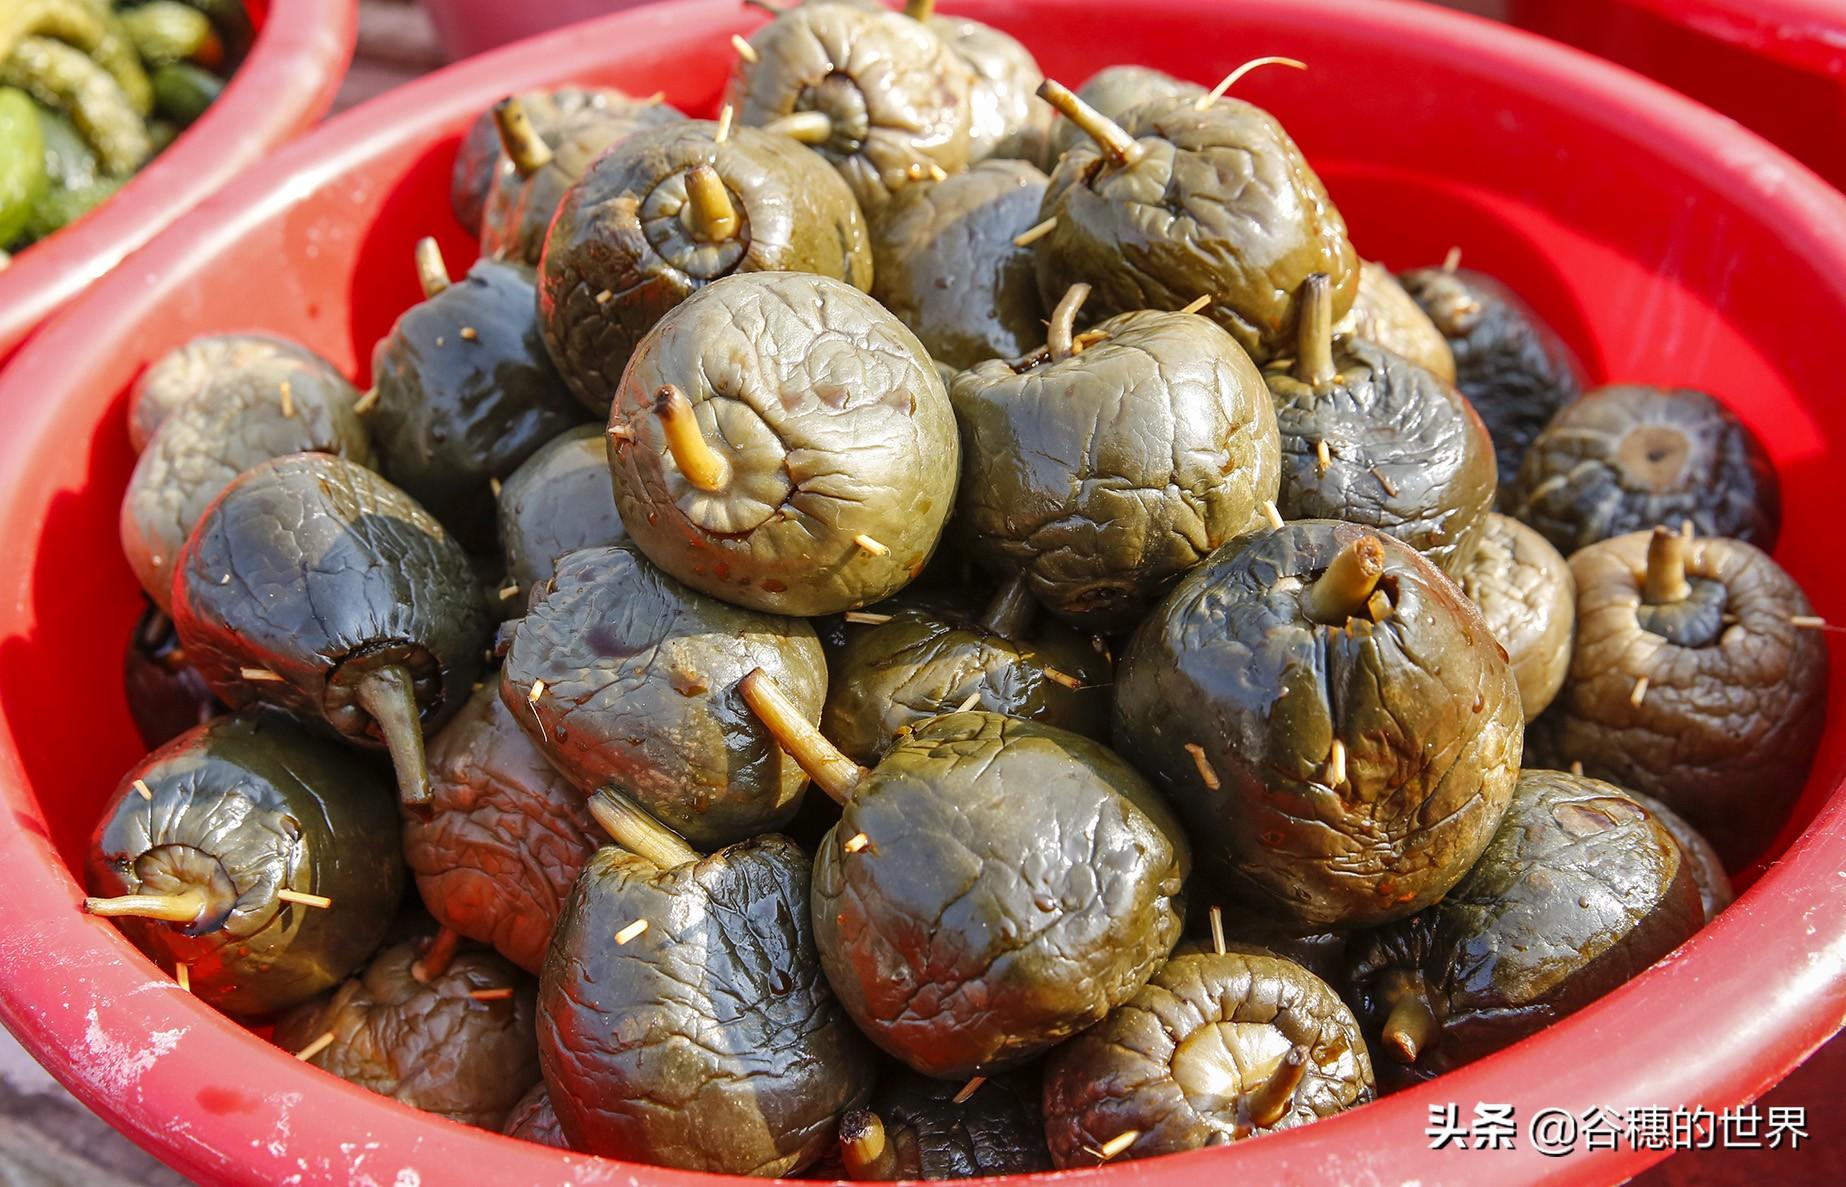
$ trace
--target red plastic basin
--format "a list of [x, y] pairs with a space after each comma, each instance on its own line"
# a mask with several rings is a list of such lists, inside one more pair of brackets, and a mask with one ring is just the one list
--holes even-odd
[[40, 324], [129, 254], [243, 170], [319, 119], [329, 109], [351, 57], [356, 39], [357, 0], [245, 0], [258, 33], [250, 51], [217, 103], [166, 151], [158, 156], [102, 208], [51, 238], [22, 252], [0, 275], [0, 366]]
[[[765, 18], [726, 0], [644, 8], [469, 61], [350, 113], [276, 155], [171, 229], [40, 334], [0, 380], [0, 803], [11, 816], [0, 830], [0, 1018], [81, 1098], [185, 1173], [209, 1184], [718, 1186], [714, 1179], [526, 1147], [389, 1104], [266, 1046], [176, 988], [104, 922], [81, 917], [71, 868], [99, 804], [139, 753], [117, 687], [118, 660], [136, 611], [135, 585], [116, 545], [116, 509], [131, 463], [123, 423], [124, 390], [145, 362], [199, 332], [256, 327], [301, 337], [358, 374], [374, 341], [417, 295], [411, 245], [433, 231], [457, 261], [473, 248], [447, 212], [448, 173], [459, 133], [488, 102], [513, 89], [569, 80], [611, 82], [709, 112], [733, 58], [726, 37]], [[1363, 249], [1398, 267], [1435, 260], [1460, 243], [1470, 264], [1508, 278], [1568, 337], [1596, 379], [1695, 383], [1723, 394], [1771, 445], [1788, 496], [1782, 558], [1834, 621], [1846, 622], [1846, 565], [1836, 539], [1846, 432], [1836, 341], [1846, 317], [1846, 200], [1752, 134], [1656, 84], [1563, 46], [1428, 6], [1345, 0], [1142, 0], [1134, 5], [986, 0], [955, 6], [1026, 38], [1052, 73], [1074, 81], [1116, 60], [1153, 63], [1203, 81], [1255, 54], [1295, 54], [1312, 69], [1252, 74], [1237, 89], [1285, 119], [1323, 174]], [[1841, 1025], [1846, 993], [1846, 657], [1836, 654], [1831, 729], [1802, 806], [1804, 831], [1731, 910], [1660, 966], [1545, 1034], [1449, 1077], [1312, 1127], [1228, 1148], [1071, 1174], [1067, 1182], [1095, 1185], [1613, 1183], [1660, 1155], [1628, 1150], [1546, 1158], [1520, 1133], [1515, 1151], [1426, 1149], [1430, 1106], [1511, 1103], [1526, 1120], [1542, 1107], [1729, 1106], [1756, 1096]]]
[[1593, 4], [1560, 0], [1509, 0], [1506, 17], [1515, 24], [1604, 56], [1667, 84], [1736, 119], [1795, 155], [1838, 188], [1846, 189], [1846, 0], [1605, 0]]
[[504, 0], [422, 0], [443, 47], [451, 60], [470, 56], [565, 25], [640, 6], [654, 0], [532, 0], [522, 3], [508, 3]]

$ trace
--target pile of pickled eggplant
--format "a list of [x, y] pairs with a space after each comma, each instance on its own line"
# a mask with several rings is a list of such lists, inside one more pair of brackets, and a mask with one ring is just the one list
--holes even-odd
[[758, 1176], [963, 1177], [1157, 1156], [1309, 1124], [1506, 1047], [1595, 999], [1676, 947], [1730, 901], [1728, 877], [1766, 849], [1802, 788], [1825, 716], [1826, 627], [1775, 560], [1777, 478], [1759, 441], [1710, 393], [1627, 385], [1585, 390], [1570, 351], [1509, 288], [1449, 261], [1396, 275], [1359, 255], [1327, 190], [1277, 119], [1234, 95], [1124, 65], [1067, 90], [1010, 37], [973, 21], [838, 2], [773, 12], [745, 39], [718, 119], [589, 87], [507, 97], [465, 136], [452, 196], [482, 255], [458, 278], [429, 238], [410, 260], [425, 293], [376, 347], [365, 392], [304, 346], [249, 332], [199, 339], [158, 360], [133, 390], [129, 428], [140, 457], [121, 510], [122, 543], [152, 603], [128, 653], [129, 698], [154, 752], [124, 776], [94, 834], [87, 901], [195, 994], [326, 1071], [407, 1104], [534, 1141], [639, 1162]]
[[142, 167], [204, 113], [251, 42], [253, 28], [242, 0], [0, 0], [0, 269], [17, 252], [49, 236], [106, 201]]

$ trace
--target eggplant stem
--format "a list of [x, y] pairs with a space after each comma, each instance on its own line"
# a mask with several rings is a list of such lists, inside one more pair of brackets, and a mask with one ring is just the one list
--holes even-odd
[[833, 134], [833, 126], [830, 117], [818, 110], [804, 110], [790, 113], [771, 121], [762, 130], [790, 137], [802, 143], [810, 145], [825, 143]]
[[1214, 953], [1222, 957], [1227, 952], [1226, 938], [1223, 923], [1223, 914], [1221, 906], [1215, 905], [1209, 909], [1209, 921]]
[[710, 163], [702, 163], [689, 170], [685, 178], [687, 200], [681, 211], [682, 221], [694, 239], [702, 243], [717, 243], [735, 238], [742, 224], [724, 181]]
[[1337, 375], [1332, 352], [1333, 319], [1331, 281], [1326, 273], [1313, 273], [1303, 281], [1299, 294], [1298, 346], [1295, 378], [1316, 388], [1321, 388], [1333, 382]]
[[842, 805], [848, 804], [868, 772], [833, 745], [801, 712], [767, 673], [758, 667], [746, 675], [738, 686], [740, 694], [753, 712], [779, 744], [826, 794]]
[[203, 891], [191, 889], [170, 894], [132, 894], [110, 897], [86, 897], [82, 903], [82, 910], [88, 914], [104, 917], [136, 917], [175, 923], [194, 923], [208, 904]]
[[1685, 562], [1687, 541], [1685, 537], [1664, 527], [1656, 526], [1648, 544], [1643, 596], [1647, 604], [1656, 605], [1676, 603], [1685, 600], [1690, 594], [1691, 588], [1686, 578]]
[[444, 925], [438, 931], [420, 957], [412, 964], [411, 971], [413, 978], [421, 984], [426, 984], [433, 979], [442, 976], [448, 969], [457, 951], [460, 940], [459, 933]]
[[1004, 639], [1017, 641], [1030, 628], [1039, 606], [1029, 591], [1024, 574], [1016, 574], [999, 589], [978, 620], [978, 625], [986, 632]]
[[1306, 1059], [1299, 1047], [1290, 1049], [1278, 1067], [1263, 1085], [1246, 1095], [1245, 1100], [1249, 1120], [1255, 1127], [1265, 1129], [1271, 1128], [1285, 1118], [1306, 1072]]
[[887, 1181], [897, 1178], [896, 1158], [879, 1115], [868, 1109], [853, 1109], [842, 1116], [839, 1131], [842, 1163], [848, 1175], [855, 1180], [870, 1180]]
[[707, 443], [699, 426], [692, 406], [678, 386], [670, 384], [661, 387], [656, 394], [654, 410], [661, 422], [672, 457], [682, 474], [693, 487], [707, 493], [715, 493], [728, 487], [731, 476], [730, 462]]
[[1037, 94], [1094, 140], [1111, 163], [1120, 168], [1132, 167], [1145, 156], [1145, 148], [1116, 122], [1093, 107], [1063, 85], [1051, 79], [1045, 79], [1037, 89]]
[[1072, 357], [1075, 322], [1082, 305], [1092, 291], [1088, 283], [1078, 282], [1070, 286], [1054, 308], [1050, 316], [1047, 327], [1047, 345], [1051, 361], [1059, 361]]
[[530, 177], [552, 160], [553, 154], [547, 143], [532, 124], [520, 100], [516, 97], [507, 97], [493, 107], [493, 115], [503, 149], [522, 177]]
[[1394, 1059], [1407, 1065], [1414, 1064], [1419, 1057], [1435, 1040], [1439, 1034], [1440, 1024], [1423, 990], [1417, 986], [1411, 986], [1397, 999], [1381, 1032], [1381, 1040]]
[[364, 675], [355, 688], [355, 701], [372, 717], [382, 737], [396, 772], [401, 804], [416, 811], [426, 810], [431, 798], [420, 712], [413, 679], [408, 669], [400, 665], [389, 665], [372, 670]]
[[451, 279], [439, 246], [433, 237], [424, 237], [416, 242], [414, 256], [419, 283], [426, 299], [433, 298], [451, 286]]
[[601, 828], [622, 847], [664, 869], [672, 869], [697, 861], [700, 855], [678, 835], [626, 794], [613, 787], [604, 787], [588, 799], [588, 810]]
[[1327, 625], [1338, 626], [1367, 610], [1370, 597], [1377, 587], [1384, 570], [1385, 550], [1376, 536], [1366, 534], [1353, 541], [1340, 551], [1321, 576], [1303, 592], [1304, 607], [1312, 620]]
[[906, 0], [903, 11], [906, 15], [919, 22], [928, 20], [933, 14], [935, 5], [934, 0]]

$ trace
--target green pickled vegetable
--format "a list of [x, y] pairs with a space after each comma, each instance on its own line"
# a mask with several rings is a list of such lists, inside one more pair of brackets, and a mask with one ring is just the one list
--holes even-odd
[[121, 13], [120, 21], [140, 58], [150, 69], [190, 60], [207, 67], [221, 64], [224, 54], [224, 46], [210, 18], [198, 8], [173, 0], [152, 0]]
[[222, 79], [201, 67], [185, 62], [162, 65], [152, 75], [156, 108], [161, 114], [183, 126], [196, 122], [219, 96], [225, 85]]
[[123, 178], [142, 165], [151, 153], [151, 138], [134, 103], [115, 77], [81, 51], [59, 40], [33, 36], [21, 39], [8, 58], [0, 64], [0, 85], [18, 87], [46, 106], [65, 112], [93, 149], [106, 172]]
[[44, 134], [37, 108], [26, 94], [16, 89], [4, 88], [0, 90], [0, 245], [10, 244], [19, 237], [48, 188]]

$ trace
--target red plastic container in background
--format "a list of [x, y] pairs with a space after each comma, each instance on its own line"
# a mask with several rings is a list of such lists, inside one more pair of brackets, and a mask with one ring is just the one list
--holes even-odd
[[[299, 1064], [182, 993], [104, 921], [80, 916], [72, 869], [99, 805], [139, 754], [115, 676], [139, 599], [116, 542], [116, 510], [132, 462], [123, 427], [124, 391], [146, 362], [197, 333], [261, 327], [310, 342], [361, 378], [374, 341], [417, 296], [411, 246], [433, 232], [457, 262], [474, 246], [448, 213], [447, 185], [457, 138], [482, 108], [508, 91], [569, 80], [613, 83], [709, 114], [734, 57], [726, 37], [766, 18], [729, 0], [699, 0], [645, 8], [462, 64], [352, 112], [271, 158], [151, 244], [44, 331], [0, 379], [0, 774], [0, 870], [0, 1019], [84, 1101], [183, 1172], [206, 1184], [303, 1184], [723, 1187], [728, 1181], [524, 1146], [415, 1112]], [[1360, 249], [1396, 267], [1435, 261], [1458, 243], [1468, 264], [1507, 278], [1571, 341], [1595, 379], [1694, 383], [1720, 393], [1768, 442], [1784, 481], [1786, 516], [1780, 556], [1831, 620], [1846, 623], [1846, 561], [1835, 544], [1846, 427], [1834, 338], [1846, 319], [1846, 199], [1744, 129], [1636, 75], [1517, 31], [1424, 5], [1346, 0], [1144, 0], [1132, 6], [1038, 0], [985, 0], [944, 6], [989, 20], [1029, 42], [1052, 74], [1076, 82], [1106, 63], [1137, 60], [1205, 81], [1251, 55], [1285, 52], [1312, 63], [1309, 72], [1258, 72], [1237, 89], [1287, 122], [1347, 215]], [[1521, 1131], [1516, 1150], [1429, 1150], [1430, 1106], [1510, 1103], [1526, 1123], [1542, 1108], [1725, 1107], [1755, 1097], [1840, 1026], [1846, 999], [1846, 656], [1836, 651], [1829, 732], [1798, 816], [1807, 829], [1727, 912], [1667, 960], [1580, 1014], [1480, 1064], [1317, 1125], [1230, 1147], [1067, 1174], [1058, 1182], [1097, 1187], [1219, 1187], [1224, 1183], [1610, 1184], [1660, 1156], [1626, 1149], [1546, 1158]]]
[[1789, 151], [1837, 187], [1846, 190], [1846, 0], [1538, 0], [1506, 0], [1506, 18], [1516, 25], [1591, 51], [1656, 79], [1728, 115]]
[[422, 0], [446, 54], [452, 60], [468, 57], [557, 28], [641, 6], [655, 0], [519, 0]]
[[354, 50], [358, 0], [245, 0], [258, 33], [250, 51], [221, 96], [207, 113], [96, 212], [18, 255], [0, 275], [0, 366], [46, 318], [128, 255], [237, 174], [316, 121], [329, 109]]

